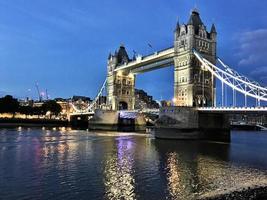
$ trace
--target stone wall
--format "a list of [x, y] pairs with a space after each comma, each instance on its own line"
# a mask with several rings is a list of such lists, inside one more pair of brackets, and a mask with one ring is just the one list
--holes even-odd
[[167, 127], [179, 128], [184, 129], [190, 128], [190, 129], [194, 128], [198, 128], [198, 112], [195, 108], [183, 107], [177, 107], [174, 106], [170, 107], [164, 107], [160, 109], [160, 112], [159, 119], [156, 124], [156, 126]]
[[155, 137], [163, 139], [200, 139], [221, 141], [228, 142], [230, 141], [230, 130], [229, 121], [227, 115], [220, 113], [204, 113], [199, 112], [196, 108], [190, 107], [176, 107], [167, 107], [161, 108], [159, 118], [156, 122], [155, 129]]

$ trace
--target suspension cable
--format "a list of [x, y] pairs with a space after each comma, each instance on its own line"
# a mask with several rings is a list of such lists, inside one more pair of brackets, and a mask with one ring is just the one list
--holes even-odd
[[[228, 73], [229, 71], [229, 75], [234, 75], [231, 77], [233, 77], [238, 80], [242, 82], [252, 86], [252, 87], [259, 88], [259, 89], [267, 91], [267, 88], [265, 87], [259, 86], [261, 85], [257, 82], [253, 81], [253, 82], [251, 81], [246, 77], [240, 74], [234, 70], [232, 69], [224, 63], [223, 62], [220, 58], [217, 58], [217, 59], [223, 66], [226, 70]], [[244, 79], [246, 80], [243, 80]]]
[[75, 111], [76, 112], [83, 113], [91, 111], [92, 109], [95, 105], [99, 99], [100, 96], [105, 88], [107, 80], [106, 78], [104, 82], [102, 85], [102, 86], [97, 95], [93, 101], [87, 108], [83, 109], [78, 109], [73, 103], [71, 104], [73, 108]]
[[[206, 59], [201, 56], [197, 51], [193, 50], [193, 52], [196, 57], [202, 64], [206, 66], [207, 69], [216, 77], [225, 84], [234, 89], [246, 95], [262, 101], [267, 101], [267, 88], [261, 87], [263, 86], [256, 85], [251, 82], [246, 81], [242, 79], [233, 73], [228, 73], [230, 72], [221, 69], [211, 63]], [[230, 80], [230, 79], [234, 79], [235, 80], [235, 84], [233, 84]], [[247, 90], [246, 90], [242, 87], [246, 87], [249, 89]]]

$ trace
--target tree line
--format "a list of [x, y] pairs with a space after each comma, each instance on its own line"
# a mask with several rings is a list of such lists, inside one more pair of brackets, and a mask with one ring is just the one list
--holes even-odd
[[51, 115], [58, 115], [62, 110], [61, 106], [54, 100], [49, 100], [44, 102], [41, 106], [37, 107], [31, 106], [24, 106], [20, 105], [18, 100], [10, 95], [6, 95], [5, 97], [1, 98], [0, 99], [0, 113], [8, 113], [13, 114], [13, 116], [17, 113], [28, 115], [44, 115], [49, 111]]

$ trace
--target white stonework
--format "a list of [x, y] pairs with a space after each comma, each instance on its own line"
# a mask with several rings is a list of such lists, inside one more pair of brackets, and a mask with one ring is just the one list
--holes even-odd
[[212, 76], [210, 72], [201, 70], [201, 65], [193, 55], [192, 49], [195, 49], [203, 55], [207, 59], [214, 64], [216, 61], [216, 37], [217, 33], [214, 25], [209, 33], [206, 29], [206, 27], [201, 20], [198, 11], [193, 10], [191, 14], [190, 18], [187, 24], [179, 25], [178, 23], [175, 31], [174, 46], [175, 55], [174, 60], [174, 100], [175, 105], [180, 106], [213, 106], [215, 98], [215, 80]]

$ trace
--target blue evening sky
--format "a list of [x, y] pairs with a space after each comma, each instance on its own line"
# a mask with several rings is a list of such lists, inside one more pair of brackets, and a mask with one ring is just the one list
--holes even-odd
[[[69, 97], [73, 95], [85, 95], [93, 98], [105, 78], [108, 53], [115, 51], [122, 42], [132, 57], [133, 49], [140, 54], [144, 55], [173, 45], [173, 32], [178, 18], [181, 23], [186, 23], [189, 17], [190, 11], [197, 4], [201, 17], [209, 30], [212, 23], [216, 24], [218, 35], [218, 55], [235, 69], [250, 77], [259, 81], [267, 86], [267, 1], [263, 0], [160, 0], [137, 0], [133, 1], [121, 0], [0, 0], [0, 96], [8, 93], [20, 97], [30, 96], [36, 98], [37, 94], [34, 84], [38, 82], [42, 91], [47, 90], [51, 97]], [[162, 69], [137, 76], [137, 88], [142, 88], [157, 99], [164, 98], [171, 99], [173, 95], [173, 67]], [[153, 49], [149, 47], [148, 42], [152, 45]]]

